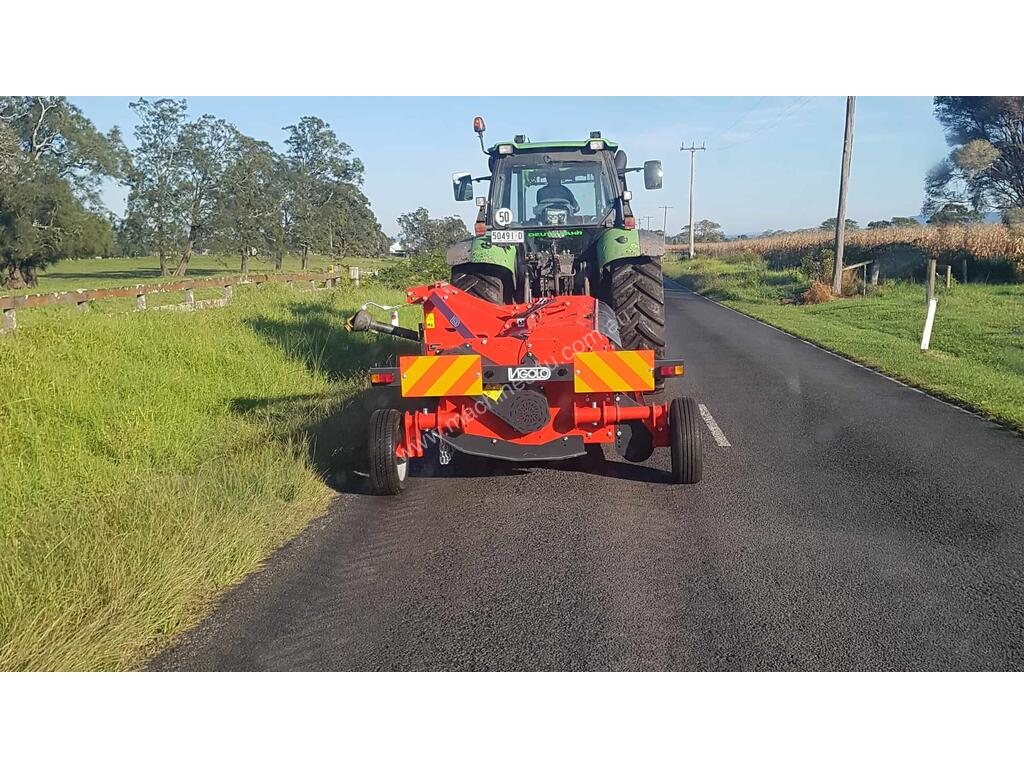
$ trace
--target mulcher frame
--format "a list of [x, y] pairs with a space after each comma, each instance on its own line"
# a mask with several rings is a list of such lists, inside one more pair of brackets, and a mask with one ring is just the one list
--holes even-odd
[[[682, 360], [656, 360], [652, 350], [621, 350], [608, 307], [592, 296], [561, 296], [539, 299], [529, 304], [494, 305], [441, 282], [408, 289], [405, 295], [409, 304], [422, 304], [424, 316], [420, 355], [403, 357], [397, 367], [371, 369], [371, 381], [378, 386], [401, 387], [404, 397], [428, 397], [429, 405], [402, 413], [402, 437], [395, 454], [402, 459], [424, 457], [427, 435], [431, 433], [460, 452], [511, 461], [558, 460], [583, 455], [588, 444], [615, 443], [621, 436], [620, 423], [649, 431], [653, 447], [669, 447], [669, 404], [644, 402], [660, 378], [684, 374]], [[518, 398], [523, 391], [542, 392], [549, 410], [544, 425], [533, 428], [516, 427], [497, 405], [505, 398]], [[540, 421], [536, 395], [533, 399], [533, 424]], [[474, 360], [452, 360], [452, 356], [474, 356]]]

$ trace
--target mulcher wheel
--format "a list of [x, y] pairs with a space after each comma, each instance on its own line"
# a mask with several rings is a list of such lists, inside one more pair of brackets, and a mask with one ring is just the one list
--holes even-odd
[[698, 406], [694, 399], [688, 397], [673, 399], [670, 404], [669, 419], [672, 481], [677, 484], [694, 484], [702, 479], [702, 444]]
[[400, 411], [393, 409], [378, 409], [371, 415], [369, 433], [369, 475], [372, 492], [379, 495], [395, 495], [403, 490], [408, 472], [409, 463], [407, 459], [400, 459], [396, 453], [401, 437], [403, 415]]
[[505, 304], [512, 303], [512, 284], [511, 275], [508, 270], [500, 266], [487, 264], [471, 264], [456, 265], [452, 267], [451, 284], [456, 287], [473, 296], [494, 304]]
[[653, 349], [657, 358], [664, 357], [665, 339], [665, 310], [664, 291], [661, 260], [654, 256], [614, 260], [609, 266], [603, 280], [603, 300], [610, 305], [618, 320], [621, 340], [624, 349]]

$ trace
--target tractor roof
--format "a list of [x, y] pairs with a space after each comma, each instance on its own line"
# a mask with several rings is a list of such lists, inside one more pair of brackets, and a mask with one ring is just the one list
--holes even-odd
[[[512, 145], [516, 152], [536, 150], [565, 150], [569, 151], [587, 149], [589, 142], [596, 139], [585, 139], [587, 140], [574, 141], [526, 142], [504, 141], [498, 142], [488, 149], [488, 153], [494, 155], [498, 154], [498, 146], [503, 145]], [[606, 149], [615, 150], [619, 147], [616, 142], [602, 138]]]

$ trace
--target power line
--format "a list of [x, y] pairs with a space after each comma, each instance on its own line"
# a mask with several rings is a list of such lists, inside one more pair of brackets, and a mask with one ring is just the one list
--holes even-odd
[[724, 151], [753, 140], [762, 136], [773, 129], [783, 120], [791, 114], [799, 110], [809, 102], [811, 101], [813, 97], [804, 97], [798, 101], [794, 102], [770, 124], [750, 137], [710, 151], [717, 152]]
[[727, 133], [755, 110], [767, 97], [763, 96], [758, 99], [758, 100], [753, 106], [747, 110], [728, 127], [718, 135], [723, 136]]

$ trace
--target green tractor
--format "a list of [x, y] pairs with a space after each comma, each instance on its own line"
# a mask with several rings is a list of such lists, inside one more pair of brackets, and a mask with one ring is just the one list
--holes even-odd
[[646, 161], [642, 167], [629, 167], [625, 152], [595, 131], [584, 141], [531, 142], [523, 136], [485, 148], [483, 119], [477, 116], [473, 125], [489, 163], [489, 175], [475, 178], [469, 173], [453, 174], [454, 196], [459, 201], [474, 200], [473, 182], [490, 182], [488, 195], [474, 198], [478, 207], [474, 238], [454, 244], [447, 252], [452, 284], [472, 295], [496, 304], [524, 303], [540, 297], [573, 294], [593, 295], [608, 305], [618, 318], [621, 346], [625, 349], [653, 349], [658, 357], [664, 357], [665, 315], [661, 260], [664, 250], [664, 238], [637, 231], [626, 183], [626, 174], [642, 170], [646, 189], [662, 188], [661, 161]]

